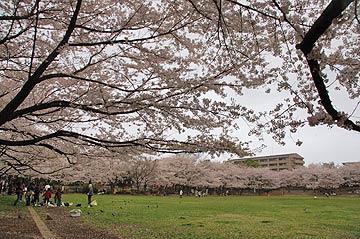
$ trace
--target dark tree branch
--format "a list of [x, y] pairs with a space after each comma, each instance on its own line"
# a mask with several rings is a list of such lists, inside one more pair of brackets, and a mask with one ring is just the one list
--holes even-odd
[[[336, 121], [343, 120], [340, 113], [333, 106], [323, 78], [322, 79], [320, 66], [318, 60], [317, 60], [307, 56], [313, 49], [316, 42], [325, 32], [331, 25], [333, 20], [339, 16], [354, 0], [333, 0], [326, 8], [319, 18], [315, 22], [308, 32], [306, 33], [304, 38], [301, 43], [296, 46], [296, 48], [301, 50], [305, 56], [311, 72], [313, 80], [317, 89], [322, 104], [327, 113]], [[355, 123], [349, 119], [345, 119], [343, 123], [345, 127], [360, 132], [360, 126]]]
[[358, 13], [358, 7], [359, 1], [357, 0], [355, 0], [355, 11], [354, 9], [355, 13], [355, 17], [359, 24], [360, 24], [360, 21]]
[[25, 32], [30, 28], [30, 25], [26, 27], [21, 30], [17, 33], [13, 35], [10, 36], [10, 35], [5, 36], [4, 38], [0, 40], [0, 45], [3, 44], [8, 41], [14, 39], [18, 37]]
[[[141, 138], [125, 141], [118, 141], [106, 140], [65, 130], [59, 130], [59, 131], [45, 135], [35, 137], [31, 139], [14, 141], [16, 140], [6, 140], [0, 139], [0, 145], [9, 146], [28, 146], [35, 145], [46, 147], [50, 149], [53, 147], [43, 142], [47, 140], [55, 139], [59, 139], [64, 141], [68, 141], [68, 139], [72, 139], [79, 140], [83, 144], [88, 146], [91, 145], [97, 146], [108, 149], [115, 148], [134, 147], [138, 147], [151, 150], [158, 152], [165, 153], [187, 153], [202, 152], [213, 149], [207, 148], [193, 148], [199, 144], [194, 143], [175, 140], [170, 140], [151, 138], [147, 137]], [[66, 154], [66, 153], [59, 151], [54, 151], [61, 154]], [[76, 144], [73, 141], [72, 144]]]
[[[141, 89], [142, 85], [139, 87], [134, 89], [130, 89], [122, 88], [112, 84], [109, 84], [105, 82], [99, 80], [95, 80], [82, 77], [73, 74], [57, 73], [53, 73], [55, 74], [50, 74], [42, 76], [40, 79], [42, 81], [59, 78], [66, 78], [75, 79], [73, 80], [88, 82], [97, 84], [111, 89], [115, 89], [123, 92], [132, 93], [138, 92], [155, 91], [164, 90], [175, 89], [175, 87], [171, 86], [163, 87], [159, 87], [145, 88]], [[143, 83], [146, 83], [151, 80], [152, 80], [151, 76]]]
[[104, 140], [97, 138], [77, 133], [64, 130], [59, 130], [59, 131], [41, 136], [38, 136], [32, 139], [14, 141], [16, 140], [6, 140], [0, 139], [0, 145], [13, 146], [26, 146], [39, 144], [41, 142], [46, 140], [65, 137], [78, 139], [91, 144], [100, 146], [109, 145], [119, 146], [126, 147], [130, 146], [139, 145], [140, 144], [135, 141], [137, 140], [120, 142], [116, 141]]
[[21, 16], [17, 16], [15, 12], [15, 14], [10, 16], [5, 16], [7, 15], [0, 16], [0, 21], [7, 21], [11, 20], [14, 21], [25, 20], [30, 18], [34, 16], [35, 15], [36, 15], [35, 11], [36, 7], [38, 4], [40, 0], [36, 0], [36, 1], [30, 12], [28, 14]]
[[[60, 101], [55, 101], [39, 104], [34, 105], [23, 109], [18, 110], [14, 112], [9, 120], [12, 120], [27, 114], [33, 113], [38, 111], [45, 110], [53, 108], [67, 108], [80, 109], [84, 111], [89, 112], [106, 115], [117, 115], [134, 113], [139, 111], [152, 105], [153, 104], [138, 104], [139, 107], [135, 107], [135, 108], [128, 110], [114, 111], [108, 112], [110, 111], [98, 109], [94, 107], [92, 107], [97, 105], [97, 104], [89, 105], [85, 105], [74, 103], [67, 101], [62, 101], [58, 100]], [[126, 104], [126, 102], [110, 102], [110, 108], [113, 105], [120, 103]], [[98, 105], [101, 106], [106, 107], [106, 105], [102, 104], [98, 104]]]
[[[84, 111], [105, 115], [121, 115], [133, 113], [138, 112], [145, 109], [180, 95], [185, 95], [190, 92], [194, 91], [200, 88], [205, 86], [205, 83], [201, 83], [185, 89], [178, 91], [174, 91], [174, 93], [157, 98], [151, 99], [143, 99], [142, 101], [154, 100], [154, 102], [149, 101], [148, 103], [137, 100], [135, 105], [132, 101], [107, 102], [109, 107], [115, 107], [115, 105], [120, 104], [130, 105], [137, 106], [132, 109], [126, 110], [126, 107], [122, 110], [113, 111], [103, 110], [95, 107], [95, 106], [106, 107], [103, 103], [98, 104], [86, 105], [79, 104], [67, 101], [61, 101], [61, 100], [49, 102], [38, 104], [22, 109], [15, 111], [9, 119], [10, 120], [23, 116], [27, 114], [34, 113], [38, 111], [45, 110], [53, 108], [69, 108], [80, 109]], [[80, 79], [92, 82], [95, 82], [104, 85], [103, 83], [86, 79], [80, 77], [72, 76], [64, 74], [54, 74], [52, 75], [43, 76], [46, 78], [41, 78], [42, 80], [54, 78], [62, 76], [65, 77], [72, 77], [75, 79]], [[220, 77], [230, 69], [227, 69], [223, 71], [212, 77], [212, 79], [216, 79]], [[133, 93], [139, 91], [146, 91], [144, 90], [134, 89], [136, 90], [127, 90], [127, 92]], [[109, 87], [113, 88], [113, 86], [107, 85]]]
[[[80, 46], [84, 47], [89, 46], [110, 45], [119, 44], [130, 44], [147, 41], [171, 34], [178, 31], [180, 29], [182, 29], [191, 23], [193, 21], [189, 22], [183, 23], [180, 21], [176, 23], [167, 31], [161, 33], [156, 30], [152, 35], [146, 37], [140, 38], [128, 39], [124, 39], [112, 40], [114, 39], [109, 40], [94, 42], [73, 42], [69, 43], [69, 46]], [[189, 16], [185, 16], [181, 19], [183, 20]]]
[[3, 109], [0, 113], [0, 125], [2, 125], [11, 119], [13, 113], [27, 97], [34, 88], [39, 82], [41, 75], [45, 72], [48, 67], [56, 58], [60, 53], [60, 48], [67, 44], [73, 31], [75, 27], [76, 21], [80, 11], [82, 0], [78, 0], [73, 15], [71, 19], [67, 30], [65, 34], [62, 39], [57, 46], [39, 66], [24, 84], [20, 91], [17, 94]]
[[263, 16], [267, 17], [277, 20], [279, 19], [275, 16], [269, 14], [265, 12], [261, 11], [258, 9], [252, 7], [248, 5], [246, 5], [235, 0], [225, 0], [239, 6], [248, 10], [256, 12]]
[[196, 12], [197, 12], [202, 16], [211, 21], [212, 21], [212, 19], [202, 12], [196, 5], [193, 1], [194, 0], [188, 0], [188, 2], [192, 5]]
[[301, 43], [296, 46], [298, 50], [299, 48], [306, 56], [310, 53], [313, 48], [315, 43], [325, 32], [331, 25], [333, 20], [339, 16], [354, 0], [333, 0], [326, 8], [320, 16], [315, 22], [310, 29], [305, 35]]
[[[54, 146], [47, 143], [39, 143], [38, 145], [46, 148], [50, 150], [55, 152], [60, 155], [65, 156], [69, 164], [73, 164], [70, 159], [69, 156], [73, 156], [73, 154], [70, 154], [65, 152]], [[8, 129], [0, 128], [0, 131], [8, 131], [14, 133], [20, 134], [26, 137], [37, 138], [38, 136], [34, 134], [23, 131], [18, 131], [14, 129]], [[7, 146], [2, 146], [0, 152], [0, 157], [6, 152]]]
[[[62, 151], [63, 150], [61, 150], [57, 148], [52, 145], [45, 143], [40, 143], [39, 146], [42, 146], [61, 155], [66, 157], [67, 161], [70, 165], [72, 165], [75, 163], [71, 162], [71, 161], [69, 157], [70, 154]], [[71, 155], [73, 155], [72, 153]]]
[[[61, 167], [57, 169], [51, 171], [45, 172], [39, 170], [30, 164], [26, 162], [23, 162], [17, 158], [11, 155], [7, 154], [5, 154], [9, 159], [13, 161], [13, 162], [8, 161], [10, 160], [6, 160], [6, 162], [10, 167], [7, 171], [11, 170], [9, 169], [13, 169], [16, 171], [20, 174], [22, 174], [21, 170], [22, 171], [28, 170], [30, 169], [32, 171], [43, 175], [48, 174], [53, 174], [61, 171], [67, 168], [69, 168], [72, 166]], [[16, 163], [13, 163], [14, 162]]]
[[288, 19], [286, 14], [283, 10], [279, 4], [276, 0], [273, 0], [273, 2], [276, 7], [281, 13], [283, 17], [285, 22], [286, 22], [296, 31], [297, 31], [297, 27]]
[[36, 16], [34, 30], [34, 36], [32, 50], [30, 61], [30, 63], [28, 77], [29, 79], [31, 76], [31, 75], [33, 63], [34, 58], [36, 49], [37, 33], [38, 28], [39, 12], [39, 0], [37, 0], [36, 3]]

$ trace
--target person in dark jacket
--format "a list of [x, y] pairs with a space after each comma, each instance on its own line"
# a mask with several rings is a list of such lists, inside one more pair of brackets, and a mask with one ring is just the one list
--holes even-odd
[[40, 196], [41, 188], [39, 184], [37, 184], [34, 189], [34, 193], [32, 201], [32, 203], [34, 206], [38, 204], [39, 204], [40, 200]]
[[17, 196], [17, 197], [13, 205], [16, 206], [19, 201], [21, 201], [23, 192], [23, 185], [20, 183], [18, 183], [16, 188], [15, 192]]
[[55, 193], [55, 197], [57, 201], [56, 202], [56, 203], [59, 208], [62, 204], [62, 195], [61, 188], [57, 188], [56, 192]]

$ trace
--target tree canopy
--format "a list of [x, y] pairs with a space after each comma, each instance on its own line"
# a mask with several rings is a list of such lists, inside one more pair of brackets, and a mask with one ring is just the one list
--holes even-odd
[[[0, 3], [0, 122], [0, 154], [3, 165], [0, 172], [12, 169], [34, 168], [35, 162], [52, 161], [55, 170], [68, 166], [80, 159], [103, 155], [105, 151], [124, 154], [204, 152], [219, 153], [226, 151], [242, 155], [247, 153], [246, 139], [237, 139], [235, 133], [241, 126], [239, 118], [250, 126], [249, 133], [260, 136], [265, 131], [281, 144], [287, 131], [293, 132], [308, 123], [313, 126], [320, 124], [335, 125], [351, 130], [360, 131], [356, 115], [360, 90], [359, 85], [359, 33], [358, 1], [307, 1], [265, 0], [250, 2], [237, 0], [143, 0], [105, 1], [57, 0], [15, 1], [5, 0]], [[267, 93], [278, 92], [284, 93], [284, 98], [266, 111], [257, 112], [239, 99], [246, 89], [260, 89]], [[333, 101], [333, 93], [353, 102], [345, 106]]]

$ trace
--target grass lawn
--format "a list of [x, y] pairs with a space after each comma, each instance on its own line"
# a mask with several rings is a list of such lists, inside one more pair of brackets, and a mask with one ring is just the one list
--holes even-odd
[[[94, 195], [99, 205], [91, 208], [82, 208], [84, 218], [92, 224], [114, 231], [123, 238], [212, 238], [326, 238], [343, 238], [360, 238], [360, 197], [342, 197], [338, 196], [329, 198], [321, 197], [315, 199], [309, 196], [281, 196], [259, 197], [240, 197], [236, 196], [224, 197], [208, 197], [204, 198], [186, 197], [182, 198], [174, 197], [99, 195]], [[86, 205], [86, 195], [74, 195], [64, 195], [64, 200], [72, 201]]]
[[[64, 194], [62, 200], [82, 204], [82, 216], [87, 222], [103, 229], [115, 232], [122, 238], [179, 238], [183, 239], [188, 238], [227, 238], [316, 238], [337, 239], [360, 238], [360, 197], [342, 197], [338, 196], [329, 198], [321, 197], [315, 199], [309, 196], [297, 196], [241, 197], [236, 196], [224, 197], [210, 197], [202, 198], [188, 197], [180, 198], [173, 196], [165, 197], [145, 196], [96, 195], [92, 198], [98, 202], [98, 206], [86, 208], [87, 198], [86, 194]], [[9, 200], [4, 197], [0, 197], [0, 210], [6, 210], [4, 204], [10, 205], [15, 199], [15, 195]], [[16, 207], [23, 207], [23, 204]]]
[[15, 202], [16, 196], [17, 195], [12, 195], [14, 196], [0, 196], [0, 217], [9, 217], [7, 216], [13, 217], [19, 213], [21, 212], [24, 213], [28, 213], [28, 209], [25, 206], [25, 197], [23, 197], [23, 201], [18, 202], [16, 206], [14, 208], [13, 203]]

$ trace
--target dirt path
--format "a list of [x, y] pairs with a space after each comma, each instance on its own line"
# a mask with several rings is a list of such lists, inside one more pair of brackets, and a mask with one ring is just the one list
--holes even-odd
[[40, 216], [43, 220], [48, 228], [60, 238], [73, 239], [89, 239], [87, 238], [96, 239], [117, 239], [120, 237], [110, 234], [109, 232], [100, 230], [92, 227], [84, 222], [81, 217], [71, 217], [69, 211], [62, 208], [42, 208], [39, 213]]
[[62, 238], [67, 239], [118, 239], [119, 237], [108, 232], [94, 228], [84, 222], [81, 217], [71, 217], [69, 212], [63, 208], [35, 208], [37, 209], [31, 208], [30, 210], [26, 210], [22, 212], [16, 212], [0, 216], [0, 239], [44, 239], [50, 238], [58, 239]]
[[2, 212], [0, 219], [0, 238], [3, 239], [43, 239], [36, 225], [29, 212], [26, 210], [22, 212], [12, 212], [8, 213]]
[[60, 238], [57, 236], [52, 232], [49, 229], [41, 219], [37, 213], [32, 207], [28, 207], [30, 214], [36, 225], [40, 233], [44, 239], [51, 239]]

